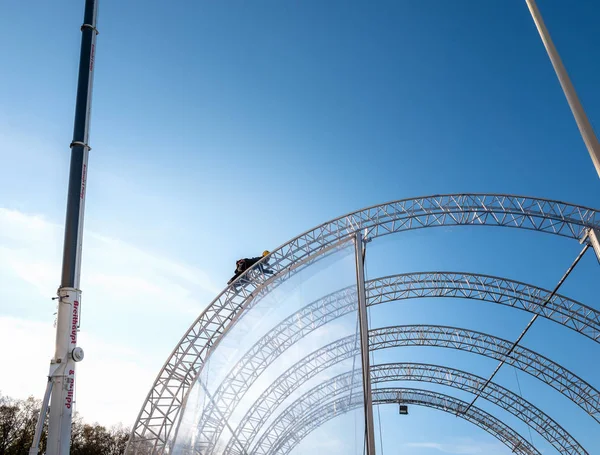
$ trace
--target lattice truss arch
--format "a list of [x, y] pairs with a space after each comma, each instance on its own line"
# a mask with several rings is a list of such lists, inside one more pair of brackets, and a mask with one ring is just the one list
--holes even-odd
[[546, 305], [542, 305], [551, 294], [550, 291], [533, 285], [505, 278], [481, 274], [458, 272], [436, 272], [407, 273], [366, 281], [367, 305], [371, 305], [404, 299], [424, 297], [458, 297], [492, 302], [531, 312], [564, 325], [598, 342], [600, 341], [600, 311], [559, 294], [555, 294]]
[[[262, 435], [255, 446], [246, 452], [255, 455], [270, 455], [278, 453], [278, 449], [284, 440], [295, 432], [297, 422], [303, 421], [316, 405], [347, 396], [360, 389], [362, 371], [350, 371], [334, 377], [308, 391], [287, 407], [271, 424]], [[588, 453], [569, 433], [550, 417], [532, 404], [505, 388], [493, 382], [481, 393], [481, 397], [499, 406], [523, 421], [542, 436], [561, 454], [574, 454], [583, 455]], [[410, 363], [375, 365], [371, 370], [372, 384], [399, 381], [409, 381], [430, 382], [469, 392], [476, 393], [485, 382], [485, 378], [460, 370], [438, 365]], [[456, 414], [462, 415], [468, 406], [458, 407]]]
[[[242, 418], [223, 453], [235, 455], [243, 454], [252, 444], [259, 432], [280, 405], [303, 384], [321, 372], [343, 361], [358, 356], [360, 349], [357, 345], [355, 336], [351, 335], [340, 339], [322, 347], [304, 357], [274, 380], [255, 401]], [[406, 346], [427, 346], [451, 348], [478, 354], [495, 359], [501, 359], [511, 342], [487, 334], [453, 327], [413, 325], [375, 329], [370, 332], [370, 350]], [[583, 380], [561, 366], [530, 350], [521, 347], [508, 358], [507, 363], [541, 380], [572, 400], [588, 413], [590, 408], [595, 409], [590, 414], [596, 421], [600, 421], [600, 392]], [[201, 433], [197, 439], [196, 452], [211, 453], [206, 451], [206, 445]]]
[[148, 395], [133, 428], [127, 453], [135, 453], [139, 450], [162, 453], [166, 448], [173, 429], [179, 423], [181, 407], [200, 372], [208, 355], [228, 329], [244, 311], [250, 308], [256, 301], [251, 295], [255, 291], [265, 291], [286, 279], [300, 267], [305, 266], [320, 255], [349, 239], [353, 233], [364, 230], [369, 238], [418, 228], [453, 225], [481, 225], [510, 227], [533, 230], [578, 239], [590, 228], [599, 228], [600, 216], [595, 209], [554, 201], [517, 196], [486, 194], [454, 194], [402, 200], [363, 209], [323, 224], [293, 239], [279, 248], [271, 254], [271, 267], [276, 275], [267, 277], [256, 268], [247, 272], [253, 279], [235, 289], [229, 286], [216, 298], [190, 327], [163, 366]]
[[[372, 305], [412, 298], [429, 297], [460, 297], [498, 303], [538, 314], [579, 332], [598, 342], [600, 330], [600, 312], [561, 295], [555, 295], [546, 306], [542, 306], [550, 291], [520, 282], [486, 275], [451, 272], [423, 272], [391, 276], [367, 281], [367, 304]], [[271, 363], [292, 345], [313, 331], [333, 320], [356, 310], [356, 288], [352, 286], [330, 294], [307, 305], [285, 319], [254, 344], [234, 366], [215, 392], [210, 403], [206, 405], [198, 422], [199, 436], [203, 453], [211, 453], [218, 437], [237, 404], [254, 382]], [[593, 415], [600, 415], [596, 408]]]
[[[513, 429], [491, 415], [474, 405], [467, 414], [456, 414], [460, 410], [469, 404], [451, 396], [432, 391], [408, 388], [373, 389], [373, 405], [398, 403], [428, 407], [456, 415], [480, 427], [503, 443], [514, 453], [521, 455], [541, 455], [539, 451], [522, 436]], [[328, 421], [342, 414], [363, 406], [363, 392], [353, 393], [350, 397], [343, 397], [319, 406], [304, 419], [296, 424], [293, 433], [287, 433], [276, 449], [277, 455], [286, 455], [312, 431]]]

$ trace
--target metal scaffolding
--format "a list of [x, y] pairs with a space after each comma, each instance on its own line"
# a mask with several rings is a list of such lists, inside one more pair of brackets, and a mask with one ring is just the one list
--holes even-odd
[[[288, 453], [306, 436], [313, 430], [332, 418], [356, 408], [362, 404], [362, 397], [358, 394], [354, 394], [349, 397], [345, 396], [337, 400], [320, 406], [316, 405], [313, 411], [294, 426], [294, 430], [279, 440], [271, 453], [279, 455], [284, 455]], [[374, 389], [373, 401], [376, 405], [398, 403], [409, 404], [427, 407], [454, 414], [457, 410], [467, 406], [467, 403], [454, 397], [437, 392], [408, 388]], [[462, 418], [478, 426], [496, 438], [508, 447], [511, 452], [522, 455], [540, 455], [539, 451], [522, 436], [513, 429], [495, 417], [479, 408], [473, 407], [468, 413], [460, 416]]]
[[[520, 282], [485, 275], [449, 272], [421, 272], [423, 273], [404, 274], [375, 279], [366, 282], [368, 304], [372, 305], [412, 298], [435, 297], [459, 297], [496, 303], [522, 309], [547, 318], [588, 336], [597, 342], [600, 325], [600, 312], [559, 294], [549, 299], [550, 291]], [[230, 417], [235, 407], [262, 372], [292, 345], [313, 331], [338, 318], [356, 311], [356, 287], [348, 287], [312, 302], [288, 317], [257, 341], [231, 369], [214, 393], [212, 401], [204, 407], [197, 424], [199, 445], [205, 453], [211, 453], [224, 427], [223, 421]], [[348, 352], [354, 352], [352, 342], [344, 348]], [[236, 449], [230, 445], [224, 453], [232, 453]], [[542, 306], [547, 299], [548, 305]]]
[[[235, 435], [236, 441], [248, 450], [264, 425], [283, 402], [307, 381], [329, 368], [359, 354], [352, 335], [328, 344], [304, 357], [274, 380], [255, 401], [238, 424]], [[442, 347], [474, 353], [495, 359], [499, 358], [503, 354], [508, 341], [482, 333], [449, 327], [412, 325], [383, 328], [372, 330], [370, 334], [370, 342], [371, 350], [392, 348], [404, 346], [423, 346]], [[537, 378], [570, 399], [596, 420], [600, 422], [600, 392], [565, 368], [528, 349], [520, 348], [508, 360], [516, 368]], [[239, 454], [231, 439], [224, 453], [231, 454]], [[448, 339], [448, 333], [457, 335]], [[591, 408], [584, 403], [592, 403]]]
[[[350, 371], [334, 377], [309, 390], [283, 410], [264, 432], [255, 446], [247, 452], [258, 455], [270, 455], [278, 453], [278, 448], [286, 438], [292, 437], [297, 431], [296, 424], [305, 420], [315, 407], [352, 395], [351, 386], [359, 374]], [[528, 425], [550, 443], [559, 453], [571, 455], [584, 455], [588, 453], [568, 432], [549, 416], [535, 406], [504, 387], [491, 382], [489, 388], [483, 393], [482, 397], [507, 411]], [[371, 370], [372, 382], [376, 384], [387, 382], [404, 381], [430, 382], [473, 393], [478, 392], [479, 386], [485, 382], [485, 378], [460, 370], [444, 366], [414, 363], [399, 363], [393, 364], [375, 365]], [[468, 414], [469, 405], [467, 403], [456, 410], [461, 414]]]
[[181, 419], [181, 409], [191, 388], [201, 373], [207, 357], [239, 317], [259, 300], [261, 293], [268, 292], [291, 276], [337, 248], [341, 248], [358, 232], [365, 232], [370, 239], [407, 230], [441, 226], [483, 225], [519, 228], [548, 233], [580, 240], [589, 229], [599, 229], [600, 215], [593, 209], [554, 201], [507, 195], [457, 194], [408, 199], [363, 209], [323, 224], [295, 238], [271, 253], [271, 266], [275, 274], [267, 277], [255, 268], [247, 272], [253, 279], [236, 289], [227, 288], [217, 297], [191, 326], [164, 365], [147, 397], [133, 429], [127, 453], [145, 453], [148, 449], [161, 454], [169, 445]]

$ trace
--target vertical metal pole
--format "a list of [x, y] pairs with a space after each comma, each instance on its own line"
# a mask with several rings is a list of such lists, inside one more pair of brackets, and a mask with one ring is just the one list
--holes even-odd
[[[96, 37], [98, 32], [96, 26], [98, 0], [85, 0], [84, 22], [81, 27], [82, 35], [73, 139], [71, 143], [71, 157], [66, 216], [61, 284], [58, 290], [58, 307], [55, 354], [51, 361], [49, 379], [52, 383], [47, 449], [47, 455], [69, 455], [75, 383], [75, 363], [83, 359], [83, 351], [77, 347], [81, 299], [80, 281], [83, 227], [89, 148], [88, 144]], [[37, 454], [37, 447], [32, 447], [30, 454]], [[44, 418], [40, 412], [40, 419]]]
[[584, 142], [590, 155], [598, 175], [600, 176], [600, 144], [576, 93], [573, 85], [558, 53], [543, 20], [540, 12], [534, 0], [525, 0], [556, 73], [564, 93], [574, 116]]
[[358, 309], [361, 353], [362, 361], [364, 403], [366, 446], [366, 455], [375, 455], [375, 445], [374, 426], [372, 396], [370, 373], [369, 345], [368, 334], [369, 329], [366, 305], [366, 295], [364, 269], [364, 245], [362, 233], [357, 232], [355, 236], [355, 250], [357, 279], [358, 301]]

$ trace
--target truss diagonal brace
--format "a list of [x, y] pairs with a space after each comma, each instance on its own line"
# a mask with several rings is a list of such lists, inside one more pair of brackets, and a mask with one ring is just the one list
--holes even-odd
[[[484, 390], [490, 384], [492, 380], [518, 345], [535, 322], [539, 316], [539, 314], [535, 314], [525, 328], [511, 347], [503, 357], [498, 365], [486, 382], [474, 398], [467, 409], [473, 405]], [[542, 306], [546, 306], [558, 291], [567, 278], [577, 265], [589, 248], [589, 244], [586, 244], [574, 261], [567, 270], [557, 284], [551, 294], [547, 297]]]

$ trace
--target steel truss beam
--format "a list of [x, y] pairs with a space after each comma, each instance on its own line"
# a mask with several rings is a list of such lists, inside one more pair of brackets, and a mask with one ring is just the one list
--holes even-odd
[[[359, 393], [348, 397], [344, 397], [330, 403], [320, 406], [307, 417], [296, 425], [294, 433], [289, 435], [278, 448], [278, 455], [284, 455], [290, 452], [312, 431], [333, 418], [356, 409], [362, 405], [362, 398]], [[390, 388], [375, 390], [373, 398], [376, 405], [402, 403], [428, 407], [456, 415], [456, 410], [466, 403], [451, 397], [433, 392], [415, 389], [407, 389]], [[478, 407], [473, 414], [468, 416], [458, 415], [462, 418], [478, 426], [505, 444], [512, 452], [519, 455], [526, 454], [539, 454], [540, 452], [518, 433]]]
[[[513, 307], [537, 314], [564, 325], [596, 341], [600, 341], [600, 312], [561, 295], [555, 295], [546, 306], [542, 306], [551, 291], [520, 282], [486, 275], [451, 272], [424, 272], [396, 275], [367, 281], [367, 304], [372, 305], [405, 299], [427, 297], [459, 297], [491, 302]], [[225, 420], [229, 418], [235, 407], [252, 384], [269, 365], [288, 348], [312, 331], [337, 318], [356, 310], [357, 296], [355, 286], [350, 286], [313, 302], [287, 318], [258, 341], [236, 364], [215, 392], [210, 403], [205, 407], [198, 423], [199, 439], [204, 444], [203, 451], [210, 453], [219, 435], [223, 431]]]
[[542, 306], [552, 291], [526, 283], [499, 277], [480, 274], [457, 272], [436, 272], [407, 273], [372, 280], [367, 282], [368, 305], [372, 305], [405, 299], [425, 297], [445, 297], [474, 299], [501, 304], [534, 313], [572, 329], [595, 341], [600, 343], [600, 311], [559, 294], [550, 299], [546, 306]]
[[[264, 455], [276, 453], [278, 448], [287, 435], [293, 435], [297, 422], [303, 420], [316, 404], [351, 394], [356, 387], [356, 379], [360, 379], [361, 371], [350, 371], [334, 377], [313, 388], [287, 407], [272, 423], [249, 453], [256, 455]], [[561, 426], [537, 407], [505, 388], [491, 381], [488, 387], [481, 393], [481, 397], [499, 406], [523, 421], [550, 443], [559, 453], [569, 455], [588, 455], [587, 451]], [[371, 368], [371, 377], [373, 384], [397, 381], [416, 381], [433, 383], [451, 387], [476, 394], [487, 379], [458, 369], [436, 365], [413, 363], [379, 364]], [[458, 409], [457, 414], [463, 414], [468, 405]]]
[[224, 334], [236, 321], [240, 314], [252, 306], [257, 300], [252, 293], [266, 291], [289, 277], [300, 267], [315, 259], [324, 252], [347, 240], [357, 231], [365, 231], [368, 239], [407, 230], [450, 225], [481, 225], [520, 228], [580, 239], [588, 229], [600, 227], [600, 215], [596, 210], [555, 201], [508, 195], [457, 194], [434, 196], [402, 200], [363, 209], [323, 224], [296, 237], [273, 252], [270, 257], [275, 276], [269, 278], [255, 268], [247, 272], [253, 279], [235, 289], [229, 286], [215, 299], [190, 327], [169, 357], [157, 377], [134, 424], [127, 453], [146, 452], [149, 447], [154, 452], [162, 453], [167, 446], [173, 428], [179, 422], [181, 409], [210, 352], [217, 345]]
[[[276, 450], [277, 455], [285, 455], [292, 451], [308, 434], [328, 421], [338, 416], [356, 409], [362, 405], [362, 398], [358, 393], [348, 397], [344, 397], [319, 407], [296, 425], [294, 433], [289, 433]], [[427, 390], [405, 388], [375, 389], [373, 399], [375, 405], [390, 404], [399, 404], [416, 405], [435, 409], [456, 415], [456, 409], [469, 404], [452, 397]], [[510, 427], [478, 407], [473, 415], [469, 416], [457, 415], [478, 426], [496, 438], [510, 449], [511, 453], [522, 454], [540, 454], [540, 452], [523, 437]]]
[[[239, 423], [224, 452], [228, 454], [239, 454], [239, 445], [249, 447], [265, 423], [279, 406], [301, 385], [324, 370], [338, 363], [358, 355], [355, 339], [352, 335], [326, 345], [303, 358], [283, 373], [258, 397]], [[496, 359], [502, 357], [510, 341], [477, 332], [449, 327], [425, 326], [399, 326], [373, 330], [369, 333], [371, 350], [404, 346], [425, 346], [446, 347], [475, 353]], [[513, 354], [507, 362], [541, 380], [565, 395], [589, 413], [600, 422], [600, 393], [587, 383], [579, 378], [571, 382], [570, 377], [576, 377], [562, 367], [534, 352], [521, 347], [520, 351]], [[233, 438], [238, 441], [237, 445], [232, 444]], [[590, 405], [595, 411], [589, 412]]]
[[[456, 398], [436, 392], [409, 388], [387, 388], [374, 390], [373, 400], [375, 405], [403, 403], [428, 407], [456, 415], [480, 427], [506, 445], [512, 453], [521, 454], [539, 454], [540, 452], [518, 433], [499, 420], [479, 408], [475, 409], [473, 415], [458, 415], [457, 411], [469, 404]], [[296, 430], [283, 440], [277, 449], [277, 455], [285, 455], [295, 448], [308, 434], [326, 422], [344, 413], [349, 412], [362, 405], [362, 397], [357, 393], [349, 397], [343, 397], [320, 406], [295, 426]]]
[[[381, 328], [370, 331], [370, 346], [372, 350], [401, 346], [432, 346], [457, 349], [482, 355], [498, 360], [503, 358], [512, 345], [511, 341], [480, 332], [455, 327], [424, 325], [413, 325]], [[595, 420], [600, 422], [600, 392], [586, 381], [567, 369], [547, 358], [522, 346], [518, 346], [507, 359], [506, 363], [524, 371], [539, 379], [557, 390], [579, 406]]]

